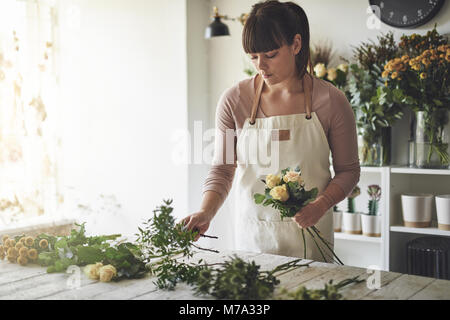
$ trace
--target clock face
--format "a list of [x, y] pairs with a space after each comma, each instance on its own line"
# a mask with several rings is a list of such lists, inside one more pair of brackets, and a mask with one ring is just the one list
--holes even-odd
[[[379, 13], [379, 17], [381, 21], [391, 26], [399, 28], [412, 28], [424, 24], [433, 18], [438, 13], [445, 1], [446, 0], [369, 0], [373, 12], [378, 15], [377, 10]], [[372, 6], [377, 6], [377, 8]]]

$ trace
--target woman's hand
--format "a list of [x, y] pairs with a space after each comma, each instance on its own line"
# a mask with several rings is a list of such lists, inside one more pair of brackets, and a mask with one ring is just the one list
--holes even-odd
[[302, 228], [307, 228], [315, 225], [326, 212], [328, 208], [326, 201], [319, 197], [314, 201], [310, 203], [300, 210], [292, 219]]
[[204, 234], [208, 229], [210, 225], [210, 223], [214, 215], [206, 211], [202, 210], [198, 212], [190, 215], [181, 220], [181, 224], [184, 225], [187, 230], [194, 230], [198, 231], [198, 233], [194, 240], [195, 241], [196, 241], [200, 238], [200, 234]]

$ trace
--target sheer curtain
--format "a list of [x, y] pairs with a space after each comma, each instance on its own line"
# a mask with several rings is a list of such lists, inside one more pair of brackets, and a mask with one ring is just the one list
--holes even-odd
[[63, 200], [60, 188], [58, 166], [60, 162], [60, 140], [58, 136], [58, 62], [56, 58], [58, 50], [58, 42], [56, 38], [57, 18], [57, 1], [45, 0], [2, 0], [0, 4], [0, 228], [35, 219], [39, 217], [53, 217], [57, 214], [58, 206]]

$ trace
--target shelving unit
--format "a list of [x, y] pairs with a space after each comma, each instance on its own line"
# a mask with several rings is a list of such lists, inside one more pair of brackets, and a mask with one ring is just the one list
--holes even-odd
[[[367, 267], [371, 265], [379, 266], [382, 270], [400, 272], [406, 272], [406, 243], [413, 239], [424, 236], [439, 236], [450, 237], [450, 231], [441, 230], [437, 228], [437, 216], [434, 208], [432, 219], [432, 227], [426, 228], [409, 228], [403, 226], [401, 199], [401, 193], [430, 193], [435, 195], [442, 194], [450, 194], [450, 169], [420, 169], [403, 166], [390, 166], [388, 167], [361, 167], [361, 176], [358, 184], [361, 188], [361, 195], [356, 198], [356, 211], [367, 211], [368, 196], [366, 191], [369, 184], [377, 184], [381, 186], [382, 192], [379, 209], [379, 213], [382, 217], [381, 238], [372, 238], [359, 235], [351, 235], [343, 233], [335, 233], [335, 249], [338, 256], [342, 256], [344, 263], [360, 267]], [[341, 211], [346, 211], [346, 199], [337, 205]]]
[[450, 238], [450, 231], [442, 230], [439, 229], [435, 227], [423, 228], [413, 228], [401, 226], [391, 226], [389, 231], [396, 232], [412, 233], [417, 234], [431, 235], [442, 236], [449, 236]]
[[359, 235], [347, 234], [343, 232], [335, 232], [335, 239], [342, 240], [360, 241], [364, 242], [377, 243], [381, 243], [382, 241], [381, 237], [370, 237], [362, 235]]

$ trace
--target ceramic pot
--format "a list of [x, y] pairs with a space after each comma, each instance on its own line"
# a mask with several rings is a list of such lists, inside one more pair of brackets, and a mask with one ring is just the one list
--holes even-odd
[[342, 230], [342, 216], [343, 212], [341, 211], [333, 211], [333, 216], [334, 228], [334, 232], [341, 232]]
[[436, 207], [438, 223], [438, 228], [442, 230], [449, 230], [450, 232], [450, 195], [438, 195], [435, 197], [436, 201]]
[[433, 200], [434, 196], [431, 194], [402, 194], [401, 197], [403, 218], [405, 227], [419, 228], [430, 227], [431, 225], [431, 221], [433, 205]]
[[381, 216], [375, 215], [362, 214], [361, 217], [362, 234], [366, 236], [373, 237], [381, 237]]
[[344, 212], [342, 218], [342, 228], [345, 233], [350, 234], [360, 234], [362, 233], [361, 222], [361, 214], [357, 212], [357, 213]]

